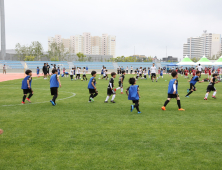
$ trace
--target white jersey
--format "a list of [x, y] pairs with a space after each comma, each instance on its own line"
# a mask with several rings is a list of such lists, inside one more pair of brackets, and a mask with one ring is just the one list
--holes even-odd
[[202, 66], [198, 66], [198, 71], [202, 71]]
[[125, 69], [128, 70], [128, 67]]
[[70, 70], [70, 75], [73, 75], [74, 74], [74, 70]]
[[103, 76], [106, 76], [106, 70], [104, 68], [103, 72]]
[[83, 70], [83, 75], [87, 74], [86, 73], [86, 69]]
[[6, 70], [6, 66], [3, 66], [3, 70]]
[[147, 73], [146, 69], [145, 71], [144, 69], [144, 75], [148, 74]]
[[139, 74], [142, 74], [142, 69], [139, 69]]
[[133, 67], [131, 67], [131, 70], [133, 70]]
[[77, 67], [76, 74], [80, 74], [80, 69], [78, 68]]
[[153, 65], [150, 69], [151, 73], [156, 73], [156, 67], [154, 66], [153, 68]]

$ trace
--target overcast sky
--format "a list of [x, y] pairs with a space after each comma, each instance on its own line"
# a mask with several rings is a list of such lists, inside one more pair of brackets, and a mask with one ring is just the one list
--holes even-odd
[[222, 0], [5, 0], [6, 32], [6, 49], [13, 49], [16, 43], [27, 44], [33, 41], [38, 41], [42, 43], [45, 51], [47, 48], [47, 43], [48, 37], [57, 34], [62, 35], [62, 38], [68, 38], [72, 35], [82, 34], [84, 32], [90, 32], [94, 37], [105, 33], [116, 36], [116, 56], [122, 55], [127, 56], [134, 54], [134, 45], [136, 50], [136, 54], [150, 56], [155, 56], [161, 58], [166, 56], [166, 45], [168, 55], [181, 58], [183, 54], [183, 43], [186, 43], [188, 37], [193, 36], [200, 36], [204, 30], [213, 33], [222, 33]]

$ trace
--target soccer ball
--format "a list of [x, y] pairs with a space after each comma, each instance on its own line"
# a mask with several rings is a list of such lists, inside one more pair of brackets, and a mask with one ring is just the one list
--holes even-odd
[[83, 81], [83, 79], [80, 80]]

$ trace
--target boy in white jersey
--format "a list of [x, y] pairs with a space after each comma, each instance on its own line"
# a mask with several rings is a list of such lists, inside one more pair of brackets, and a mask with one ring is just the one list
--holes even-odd
[[73, 81], [74, 69], [73, 67], [70, 71], [70, 75], [71, 81]]
[[105, 101], [104, 102], [104, 103], [108, 103], [108, 99], [109, 99], [111, 95], [113, 95], [111, 101], [113, 103], [115, 103], [115, 101], [114, 101], [116, 93], [115, 94], [114, 87], [114, 78], [116, 77], [116, 73], [114, 71], [113, 73], [112, 71], [111, 76], [107, 90], [107, 96]]
[[86, 71], [85, 67], [83, 67], [83, 68], [83, 80], [85, 81], [86, 80], [87, 82]]
[[113, 90], [115, 91], [121, 89], [121, 94], [125, 94], [123, 92], [123, 83], [125, 76], [125, 72], [123, 69], [122, 74], [119, 78], [119, 87]]
[[146, 74], [147, 76], [147, 71], [145, 67], [143, 70], [144, 75], [144, 79], [147, 79]]
[[150, 67], [151, 73], [152, 83], [154, 79], [154, 77], [157, 83], [156, 71], [156, 68], [154, 62], [151, 68]]
[[80, 79], [80, 67], [77, 67], [76, 74], [76, 79], [74, 80], [79, 79]]

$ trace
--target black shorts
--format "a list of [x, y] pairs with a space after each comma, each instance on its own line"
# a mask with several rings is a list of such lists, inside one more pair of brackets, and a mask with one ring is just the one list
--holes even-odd
[[190, 90], [193, 89], [195, 91], [196, 88], [195, 85], [194, 86], [191, 82], [190, 84]]
[[138, 74], [140, 75], [141, 78], [142, 76], [142, 74]]
[[89, 89], [89, 92], [90, 94], [98, 92], [94, 89]]
[[86, 77], [85, 73], [84, 75], [83, 73], [83, 77]]
[[144, 75], [144, 78], [146, 78], [146, 75]]
[[139, 102], [139, 100], [132, 100], [132, 102], [138, 104]]
[[26, 94], [34, 92], [31, 90], [33, 89], [23, 89], [23, 94]]
[[212, 85], [208, 85], [206, 92], [216, 91], [216, 88]]
[[47, 75], [47, 72], [44, 72], [44, 75]]
[[116, 94], [114, 90], [111, 90], [111, 88], [107, 88], [107, 95], [111, 95]]
[[128, 70], [126, 70], [127, 75], [128, 74]]
[[80, 74], [76, 74], [76, 76], [80, 77]]
[[179, 94], [168, 94], [168, 98], [175, 98], [179, 97]]
[[156, 73], [151, 73], [151, 77], [156, 77]]
[[104, 78], [108, 77], [106, 76], [108, 75], [104, 76], [102, 77]]
[[51, 92], [51, 95], [58, 95], [58, 87], [54, 87], [50, 88]]
[[121, 87], [122, 89], [123, 85], [120, 81], [119, 83], [119, 87]]

